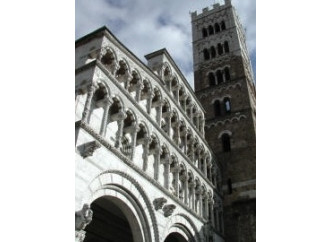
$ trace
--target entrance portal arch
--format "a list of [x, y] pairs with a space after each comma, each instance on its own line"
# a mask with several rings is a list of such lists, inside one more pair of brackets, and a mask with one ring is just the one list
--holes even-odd
[[93, 218], [91, 222], [85, 229], [86, 233], [86, 237], [84, 242], [93, 242], [104, 241], [119, 242], [123, 241], [132, 242], [144, 241], [142, 232], [139, 225], [139, 221], [138, 221], [130, 207], [118, 198], [111, 196], [104, 196], [97, 199], [91, 204], [91, 208], [93, 212]]
[[[107, 201], [109, 205], [115, 208], [109, 210], [111, 216], [117, 212], [117, 215], [121, 218], [121, 222], [127, 225], [128, 224], [133, 238], [132, 242], [160, 242], [156, 218], [153, 210], [152, 209], [152, 204], [142, 186], [134, 179], [129, 175], [123, 172], [115, 170], [108, 170], [101, 173], [90, 182], [88, 188], [84, 191], [84, 196], [81, 201], [82, 204], [96, 204], [95, 207], [101, 203], [106, 207], [103, 203]], [[98, 199], [103, 198], [108, 198], [100, 203]], [[117, 240], [122, 242], [127, 240]], [[126, 242], [130, 242], [129, 238]], [[104, 242], [108, 240], [100, 240]], [[125, 232], [125, 229], [120, 231]]]

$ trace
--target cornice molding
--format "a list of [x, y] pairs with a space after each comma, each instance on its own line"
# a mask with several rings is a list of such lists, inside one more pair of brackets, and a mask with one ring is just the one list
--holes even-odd
[[216, 127], [218, 125], [225, 125], [227, 123], [234, 123], [232, 122], [236, 121], [238, 122], [242, 120], [247, 119], [247, 116], [243, 114], [244, 115], [238, 114], [240, 115], [236, 115], [233, 117], [222, 120], [216, 120], [209, 122], [205, 126], [205, 128], [209, 129], [213, 127]]

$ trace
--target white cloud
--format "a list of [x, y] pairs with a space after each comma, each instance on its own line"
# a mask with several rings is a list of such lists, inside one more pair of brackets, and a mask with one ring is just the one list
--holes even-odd
[[[204, 7], [210, 6], [215, 2], [212, 0], [141, 0], [76, 0], [76, 39], [100, 27], [106, 25], [116, 36], [125, 45], [138, 57], [145, 63], [144, 55], [165, 47], [173, 58], [189, 82], [193, 87], [193, 76], [191, 24], [191, 19], [189, 13], [194, 11], [201, 12]], [[255, 53], [255, 30], [256, 26], [255, 15], [255, 0], [232, 0], [233, 4], [236, 8], [243, 25], [246, 30], [247, 43], [250, 53]]]

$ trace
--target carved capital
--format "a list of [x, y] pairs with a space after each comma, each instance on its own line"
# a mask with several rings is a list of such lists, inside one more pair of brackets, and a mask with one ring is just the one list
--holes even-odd
[[163, 208], [163, 206], [167, 201], [168, 200], [162, 197], [159, 198], [155, 199], [153, 202], [154, 206], [156, 211]]
[[96, 149], [100, 148], [101, 146], [101, 144], [97, 141], [93, 141], [89, 142], [79, 146], [78, 149], [79, 150], [82, 157], [85, 158], [91, 156], [92, 156]]
[[174, 211], [176, 207], [175, 205], [171, 204], [167, 205], [166, 204], [163, 208], [164, 216], [166, 217], [171, 216]]
[[75, 230], [78, 231], [85, 229], [85, 228], [92, 220], [93, 213], [91, 209], [90, 208], [89, 204], [84, 204], [82, 209], [76, 212], [75, 213]]
[[195, 188], [196, 186], [196, 182], [194, 181], [190, 182], [189, 182], [188, 186], [191, 188]]
[[82, 230], [78, 231], [75, 231], [75, 242], [83, 242], [85, 238], [85, 234], [86, 232]]
[[180, 96], [180, 100], [186, 100], [188, 97], [189, 96], [185, 93]]
[[179, 175], [179, 179], [184, 182], [188, 180], [188, 177], [185, 171], [184, 173]]
[[118, 111], [120, 112], [114, 114], [110, 116], [110, 120], [112, 121], [116, 121], [123, 120], [127, 117], [127, 114], [125, 112], [121, 111]]

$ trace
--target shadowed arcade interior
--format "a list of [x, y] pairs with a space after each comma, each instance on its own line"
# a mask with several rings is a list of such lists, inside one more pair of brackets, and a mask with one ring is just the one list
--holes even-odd
[[[130, 217], [134, 216], [127, 206], [120, 200], [116, 198], [110, 197], [101, 197], [96, 200], [91, 204], [91, 208], [93, 212], [93, 218], [91, 223], [85, 228], [86, 234], [85, 242], [135, 242], [133, 232], [131, 228], [130, 223], [137, 223]], [[129, 219], [127, 215], [127, 214], [129, 214]]]
[[164, 242], [188, 242], [181, 234], [174, 232], [167, 236]]

